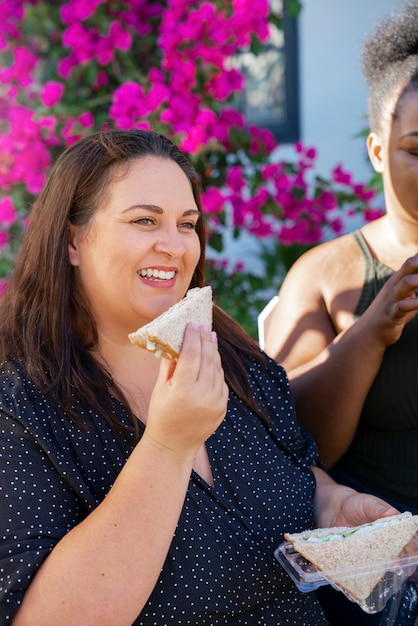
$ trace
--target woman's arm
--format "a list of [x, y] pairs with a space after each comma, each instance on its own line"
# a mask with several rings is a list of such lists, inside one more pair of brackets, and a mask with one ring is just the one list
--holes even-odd
[[170, 362], [163, 360], [152, 397], [145, 432], [103, 502], [84, 520], [61, 539], [43, 563], [28, 589], [13, 622], [14, 626], [41, 624], [45, 626], [91, 624], [128, 626], [134, 622], [154, 588], [170, 546], [183, 504], [196, 451], [215, 430], [225, 415], [228, 391], [224, 381], [217, 345], [212, 334], [188, 328], [181, 355], [176, 367]]
[[400, 513], [383, 500], [370, 494], [360, 493], [349, 487], [337, 484], [321, 469], [317, 467], [312, 467], [317, 484], [314, 500], [315, 526], [320, 527], [347, 526], [354, 526], [374, 521], [379, 518]]
[[325, 274], [323, 254], [318, 247], [300, 259], [289, 272], [283, 284], [278, 302], [272, 314], [266, 339], [266, 350], [284, 366], [289, 377], [299, 421], [313, 434], [325, 464], [330, 467], [344, 454], [353, 439], [364, 402], [381, 364], [387, 346], [397, 341], [406, 323], [415, 316], [418, 310], [418, 299], [414, 293], [418, 288], [418, 255], [409, 260], [387, 282], [374, 301], [356, 323], [339, 333], [335, 329], [337, 320], [344, 316], [351, 316], [354, 308], [351, 302], [348, 306], [349, 295], [328, 284]]

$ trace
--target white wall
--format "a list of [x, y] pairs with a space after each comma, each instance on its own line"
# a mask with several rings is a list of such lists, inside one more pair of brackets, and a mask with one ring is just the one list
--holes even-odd
[[299, 21], [300, 87], [301, 138], [304, 144], [315, 147], [319, 150], [318, 169], [325, 176], [337, 162], [341, 162], [349, 171], [353, 172], [357, 181], [362, 182], [368, 179], [371, 171], [365, 151], [364, 140], [354, 136], [367, 127], [367, 91], [361, 68], [361, 54], [362, 42], [377, 20], [398, 10], [404, 3], [400, 0], [302, 0], [303, 6]]

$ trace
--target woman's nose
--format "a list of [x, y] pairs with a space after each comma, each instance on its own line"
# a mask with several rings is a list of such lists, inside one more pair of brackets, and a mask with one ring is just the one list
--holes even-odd
[[178, 257], [183, 255], [185, 250], [184, 240], [182, 234], [178, 230], [177, 225], [174, 227], [164, 228], [164, 230], [160, 231], [158, 238], [154, 246], [156, 251], [163, 253], [171, 257]]

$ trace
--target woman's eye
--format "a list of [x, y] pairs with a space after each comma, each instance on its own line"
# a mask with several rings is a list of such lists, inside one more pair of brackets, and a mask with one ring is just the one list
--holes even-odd
[[147, 226], [148, 225], [152, 225], [154, 222], [154, 220], [150, 218], [146, 217], [142, 217], [144, 218], [139, 218], [135, 220], [134, 219], [134, 223]]
[[195, 230], [197, 225], [195, 222], [185, 222], [180, 225], [183, 228], [190, 230]]
[[417, 156], [418, 154], [418, 142], [415, 140], [411, 140], [411, 138], [408, 138], [405, 142], [401, 144], [401, 149], [405, 150], [407, 153], [413, 156]]

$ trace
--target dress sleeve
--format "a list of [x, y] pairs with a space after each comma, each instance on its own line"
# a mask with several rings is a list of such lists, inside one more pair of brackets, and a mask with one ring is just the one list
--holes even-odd
[[310, 466], [315, 465], [322, 466], [316, 444], [310, 433], [298, 423], [294, 405], [294, 401], [287, 375], [283, 367], [273, 360], [268, 359], [268, 367], [262, 369], [257, 367], [251, 369], [251, 383], [257, 402], [270, 422], [272, 432], [281, 448], [285, 449], [288, 455], [298, 462]]
[[58, 541], [87, 514], [77, 495], [51, 461], [47, 451], [41, 441], [19, 420], [13, 417], [1, 407], [0, 412], [0, 612], [0, 624], [5, 625], [10, 623], [34, 574]]

